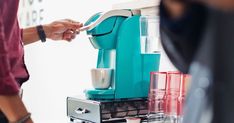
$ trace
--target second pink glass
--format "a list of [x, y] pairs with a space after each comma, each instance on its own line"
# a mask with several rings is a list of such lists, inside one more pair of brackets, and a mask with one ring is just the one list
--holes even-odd
[[185, 103], [185, 99], [189, 86], [191, 80], [191, 76], [188, 74], [184, 74], [183, 73], [182, 78], [180, 85], [180, 89], [178, 99], [177, 107], [177, 111], [178, 119], [179, 123], [182, 123], [183, 121], [184, 110], [183, 109]]
[[178, 117], [177, 113], [178, 111], [178, 99], [180, 90], [180, 86], [182, 74], [180, 72], [174, 71], [172, 72], [168, 72], [167, 75], [166, 93], [165, 102], [165, 108], [166, 120], [172, 123], [177, 123]]

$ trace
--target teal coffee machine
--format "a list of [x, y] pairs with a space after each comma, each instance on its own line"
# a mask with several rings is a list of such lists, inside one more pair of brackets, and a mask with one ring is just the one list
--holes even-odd
[[147, 98], [149, 89], [150, 75], [150, 71], [158, 71], [159, 67], [160, 55], [159, 53], [142, 53], [141, 49], [140, 30], [140, 19], [141, 15], [139, 13], [128, 10], [111, 10], [111, 11], [100, 13], [95, 14], [86, 22], [81, 30], [86, 30], [89, 37], [90, 41], [94, 48], [98, 50], [97, 63], [96, 68], [104, 68], [113, 69], [111, 79], [111, 84], [109, 88], [101, 89], [88, 89], [84, 91], [87, 99], [80, 99], [77, 97], [67, 97], [67, 114], [71, 119], [71, 121], [76, 120], [80, 120], [88, 122], [106, 122], [114, 120], [123, 118], [127, 116], [141, 116], [147, 113]]

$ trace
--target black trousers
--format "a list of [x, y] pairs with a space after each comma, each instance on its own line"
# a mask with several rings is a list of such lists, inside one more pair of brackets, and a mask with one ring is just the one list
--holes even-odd
[[8, 123], [8, 119], [3, 115], [2, 114], [1, 112], [0, 115], [1, 113], [0, 119], [0, 123]]

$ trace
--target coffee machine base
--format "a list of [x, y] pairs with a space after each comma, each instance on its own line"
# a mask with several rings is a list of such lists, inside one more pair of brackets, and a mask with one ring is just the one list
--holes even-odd
[[148, 103], [146, 98], [129, 99], [115, 100], [101, 100], [97, 101], [84, 99], [80, 99], [79, 97], [68, 97], [67, 100], [67, 115], [70, 119], [70, 121], [74, 123], [79, 121], [81, 123], [97, 123], [118, 122], [125, 121], [126, 116], [127, 117], [139, 117], [143, 119], [146, 119], [147, 111], [147, 107]]

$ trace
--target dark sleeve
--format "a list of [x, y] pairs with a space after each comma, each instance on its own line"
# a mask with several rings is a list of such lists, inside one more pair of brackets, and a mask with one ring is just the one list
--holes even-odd
[[202, 37], [202, 34], [205, 22], [206, 21], [207, 11], [205, 6], [198, 4], [194, 4], [188, 5], [188, 7], [186, 11], [182, 17], [176, 20], [173, 20], [169, 17], [165, 7], [161, 1], [160, 8], [160, 27], [161, 39], [163, 47], [165, 51], [169, 58], [175, 66], [178, 69], [184, 73], [188, 73], [189, 67], [195, 55], [195, 54], [200, 42], [200, 37]]

